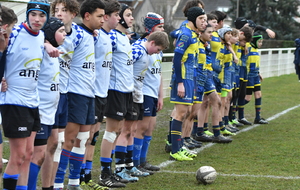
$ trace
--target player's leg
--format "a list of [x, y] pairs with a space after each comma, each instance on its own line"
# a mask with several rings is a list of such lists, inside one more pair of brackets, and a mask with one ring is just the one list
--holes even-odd
[[[146, 130], [144, 134], [144, 138], [142, 147], [141, 151], [140, 162], [141, 167], [145, 168], [146, 170], [155, 171], [159, 171], [160, 169], [159, 167], [151, 164], [147, 161], [147, 157], [148, 151], [150, 144], [150, 143], [152, 139], [152, 135], [156, 125], [156, 116], [151, 117], [145, 117], [144, 115], [144, 118], [142, 121], [144, 121], [144, 123], [147, 123], [148, 121], [148, 129]], [[145, 118], [147, 119], [145, 120], [144, 120]]]
[[254, 122], [256, 124], [268, 124], [268, 121], [261, 117], [260, 114], [261, 112], [262, 98], [261, 88], [260, 79], [258, 75], [255, 79], [254, 89], [255, 105], [255, 110], [256, 114]]
[[35, 190], [37, 186], [38, 175], [42, 165], [43, 165], [45, 159], [45, 155], [47, 147], [47, 140], [50, 135], [52, 128], [52, 126], [48, 125], [41, 124], [41, 130], [39, 130], [36, 134], [36, 136], [34, 142], [34, 149], [30, 164], [29, 174], [28, 183], [28, 190]]
[[[53, 184], [54, 180], [52, 176], [53, 176], [54, 171], [53, 171], [54, 169], [56, 174], [56, 170], [54, 168], [54, 164], [53, 159], [54, 161], [54, 155], [57, 148], [58, 142], [58, 128], [54, 128], [56, 129], [52, 129], [51, 134], [48, 139], [47, 142], [47, 146], [45, 154], [45, 159], [41, 167], [41, 173], [42, 187], [45, 188], [49, 188], [54, 185]], [[53, 179], [53, 181], [50, 180]]]

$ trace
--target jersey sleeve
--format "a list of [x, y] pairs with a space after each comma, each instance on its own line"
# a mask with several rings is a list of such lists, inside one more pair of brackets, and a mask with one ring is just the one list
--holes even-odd
[[182, 33], [184, 34], [179, 35], [177, 39], [174, 52], [177, 53], [184, 54], [186, 50], [189, 46], [190, 44], [190, 36], [186, 34]]
[[111, 39], [112, 47], [112, 51], [114, 52], [117, 48], [117, 36], [115, 31], [113, 31], [109, 33], [110, 39]]
[[73, 41], [74, 45], [74, 49], [76, 49], [79, 45], [83, 39], [83, 32], [81, 28], [76, 24], [72, 23], [72, 28], [75, 30], [76, 34], [75, 39]]
[[15, 26], [17, 27], [14, 27], [11, 34], [10, 35], [7, 49], [7, 53], [9, 53], [14, 43], [14, 42], [16, 39], [21, 29], [21, 27], [19, 26]]
[[143, 53], [142, 48], [141, 48], [137, 46], [132, 46], [132, 52], [133, 64], [139, 60], [143, 55]]

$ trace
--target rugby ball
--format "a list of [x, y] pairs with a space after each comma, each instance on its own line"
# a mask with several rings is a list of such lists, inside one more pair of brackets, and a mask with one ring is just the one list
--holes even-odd
[[210, 184], [214, 182], [216, 180], [217, 174], [216, 170], [213, 167], [209, 166], [201, 166], [196, 172], [196, 177], [197, 181], [201, 183], [207, 185], [205, 184]]

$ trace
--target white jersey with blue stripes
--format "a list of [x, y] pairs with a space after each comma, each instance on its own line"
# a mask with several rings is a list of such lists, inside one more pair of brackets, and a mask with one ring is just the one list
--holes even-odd
[[132, 56], [132, 52], [131, 45], [130, 45], [128, 37], [123, 33], [117, 30], [112, 30], [110, 33], [110, 37], [112, 45], [113, 51], [112, 63], [113, 63], [112, 67], [111, 74], [109, 89], [119, 91], [124, 93], [128, 93], [133, 92], [134, 84], [133, 73]]
[[144, 80], [147, 70], [149, 62], [149, 56], [146, 48], [144, 45], [144, 43], [142, 43], [137, 45], [137, 44], [132, 46], [133, 64], [134, 82], [133, 101], [133, 102], [138, 103], [143, 103], [143, 90], [142, 92]]
[[55, 120], [55, 115], [59, 99], [59, 83], [60, 73], [59, 62], [58, 58], [52, 58], [46, 53], [45, 53], [40, 69], [41, 69], [39, 74], [38, 85], [38, 92], [40, 100], [39, 109], [41, 124], [49, 125], [53, 125]]
[[36, 108], [39, 104], [37, 88], [38, 81], [38, 77], [40, 70], [40, 66], [43, 58], [44, 48], [44, 34], [41, 30], [37, 33], [30, 32], [23, 23], [14, 27], [10, 36], [6, 60], [6, 66], [4, 76], [7, 82], [8, 88], [6, 92], [2, 92], [2, 104], [6, 104], [23, 106], [31, 108]]
[[93, 31], [89, 30], [83, 25], [77, 25], [77, 27], [80, 27], [83, 31], [81, 35], [77, 34], [76, 36], [80, 41], [79, 45], [75, 48], [73, 57], [71, 63], [70, 62], [69, 81], [68, 92], [82, 95], [88, 97], [95, 97], [94, 85], [95, 81], [95, 65], [94, 44]]
[[95, 37], [95, 59], [96, 69], [95, 90], [95, 95], [102, 98], [106, 98], [110, 81], [110, 77], [112, 66], [112, 46], [110, 37], [108, 32], [107, 32], [103, 29], [98, 30], [98, 35], [99, 36]]
[[[153, 54], [149, 56], [149, 62], [148, 69], [147, 69], [145, 77], [144, 76], [143, 94], [151, 97], [158, 98], [159, 90], [161, 82], [161, 65], [163, 54], [161, 51], [159, 54]], [[138, 39], [133, 45], [141, 44], [143, 42], [147, 41], [146, 37], [142, 39]]]
[[77, 25], [76, 23], [72, 23], [72, 28], [71, 33], [67, 35], [65, 39], [63, 44], [57, 48], [61, 51], [59, 52], [64, 52], [59, 56], [60, 70], [60, 88], [59, 88], [61, 93], [67, 93], [68, 91], [68, 85], [69, 75], [70, 63], [71, 63], [74, 52], [75, 47], [79, 45], [81, 39], [83, 38], [77, 38], [77, 35], [81, 37], [83, 32], [81, 28], [76, 26]]
[[158, 98], [160, 86], [161, 84], [161, 65], [163, 54], [161, 51], [159, 54], [154, 54], [150, 56], [150, 59], [144, 82], [143, 90], [143, 94], [151, 97]]

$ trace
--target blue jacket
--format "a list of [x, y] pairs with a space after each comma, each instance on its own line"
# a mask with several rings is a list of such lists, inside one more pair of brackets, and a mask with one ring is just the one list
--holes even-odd
[[300, 38], [296, 38], [298, 39], [295, 39], [296, 48], [294, 52], [294, 58], [295, 70], [297, 75], [300, 75], [300, 67], [299, 69], [300, 63]]

